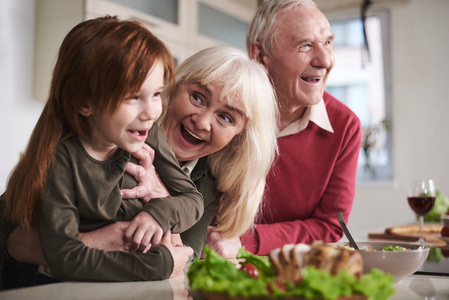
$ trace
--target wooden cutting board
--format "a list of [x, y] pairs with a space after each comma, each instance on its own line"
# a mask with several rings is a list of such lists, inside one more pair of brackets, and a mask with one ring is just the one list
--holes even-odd
[[[374, 239], [395, 240], [402, 241], [415, 242], [419, 240], [419, 233], [391, 233], [393, 227], [388, 227], [390, 228], [386, 228], [384, 232], [379, 232], [369, 233], [368, 236], [369, 239]], [[424, 233], [424, 240], [429, 243], [435, 246], [445, 246], [448, 244], [439, 237], [440, 233]], [[398, 226], [401, 227], [407, 227], [405, 226]], [[424, 228], [427, 229], [429, 228]]]

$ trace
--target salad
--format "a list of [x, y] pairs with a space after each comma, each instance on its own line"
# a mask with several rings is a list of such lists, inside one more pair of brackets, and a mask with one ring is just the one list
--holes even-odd
[[297, 282], [281, 282], [276, 279], [276, 274], [268, 257], [254, 255], [241, 248], [236, 258], [240, 260], [237, 265], [222, 257], [206, 246], [204, 250], [205, 258], [201, 260], [196, 258], [191, 264], [188, 271], [188, 277], [191, 289], [224, 294], [230, 297], [236, 296], [248, 298], [253, 297], [279, 298], [286, 297], [333, 299], [337, 299], [342, 296], [360, 294], [369, 299], [380, 300], [387, 299], [396, 292], [393, 287], [394, 279], [391, 275], [377, 269], [372, 269], [371, 273], [362, 275], [360, 280], [349, 274], [345, 270], [334, 276], [327, 272], [308, 266], [301, 269], [302, 279]]

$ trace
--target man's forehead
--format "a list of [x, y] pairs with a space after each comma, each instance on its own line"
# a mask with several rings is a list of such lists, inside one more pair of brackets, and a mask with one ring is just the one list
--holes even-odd
[[303, 39], [310, 40], [318, 38], [328, 38], [333, 35], [328, 21], [324, 15], [318, 10], [314, 8], [304, 7], [299, 6], [294, 9], [283, 13], [279, 17], [276, 23], [277, 36], [288, 35]]

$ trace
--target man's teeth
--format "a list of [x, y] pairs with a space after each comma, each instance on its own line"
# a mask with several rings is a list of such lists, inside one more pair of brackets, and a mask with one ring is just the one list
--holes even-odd
[[200, 137], [196, 135], [190, 131], [184, 126], [184, 129], [192, 136], [197, 139], [202, 141], [203, 139]]

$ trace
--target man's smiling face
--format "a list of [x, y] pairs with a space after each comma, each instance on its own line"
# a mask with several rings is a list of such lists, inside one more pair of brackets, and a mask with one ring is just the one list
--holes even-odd
[[322, 98], [326, 82], [329, 74], [334, 65], [334, 55], [332, 47], [332, 43], [333, 35], [328, 22], [324, 15], [316, 8], [310, 7], [297, 6], [297, 7], [280, 15], [276, 22], [276, 31], [275, 46], [270, 56], [264, 56], [264, 63], [274, 85], [278, 98], [281, 103], [308, 106], [318, 103]]

